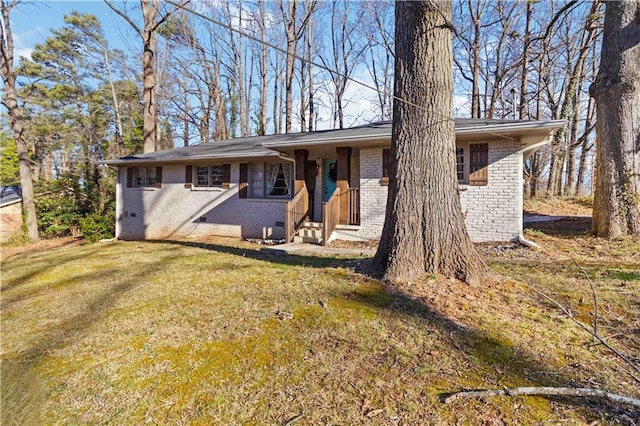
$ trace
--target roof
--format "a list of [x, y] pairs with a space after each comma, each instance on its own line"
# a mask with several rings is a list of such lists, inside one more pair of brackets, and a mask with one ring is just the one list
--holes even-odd
[[4, 206], [13, 204], [21, 201], [22, 199], [21, 188], [18, 186], [0, 186], [0, 207], [4, 207]]
[[[299, 147], [325, 146], [349, 143], [358, 146], [389, 143], [391, 138], [392, 121], [383, 121], [345, 129], [329, 130], [237, 138], [145, 154], [133, 155], [103, 162], [113, 166], [155, 163], [182, 163], [189, 161], [220, 159], [243, 159], [279, 156], [279, 151], [286, 152]], [[469, 136], [489, 134], [496, 137], [519, 138], [524, 134], [536, 136], [523, 143], [523, 148], [546, 139], [551, 134], [564, 125], [562, 120], [549, 121], [497, 120], [458, 118], [454, 120], [457, 138]]]

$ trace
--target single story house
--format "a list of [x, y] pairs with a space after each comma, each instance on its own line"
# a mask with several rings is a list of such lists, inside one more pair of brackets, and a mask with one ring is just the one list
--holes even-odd
[[[209, 235], [267, 239], [301, 240], [326, 243], [334, 238], [357, 239], [379, 239], [383, 227], [387, 197], [389, 148], [391, 141], [391, 122], [380, 122], [346, 129], [239, 138], [108, 160], [105, 164], [117, 168], [116, 211], [116, 238], [121, 239], [158, 239]], [[455, 119], [457, 172], [462, 207], [469, 235], [475, 242], [517, 240], [523, 228], [523, 160], [548, 142], [554, 133], [563, 125], [563, 121], [538, 121]]]
[[20, 186], [0, 186], [0, 241], [5, 242], [9, 240], [12, 237], [21, 233], [23, 224], [22, 209], [22, 196]]

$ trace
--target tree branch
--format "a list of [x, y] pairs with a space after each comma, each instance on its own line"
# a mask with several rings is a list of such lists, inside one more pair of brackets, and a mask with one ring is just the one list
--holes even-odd
[[442, 403], [450, 403], [460, 399], [489, 397], [498, 396], [559, 396], [582, 397], [591, 397], [603, 399], [613, 402], [640, 408], [640, 400], [635, 398], [611, 393], [600, 389], [588, 388], [539, 387], [520, 387], [509, 389], [482, 390], [466, 391], [444, 394], [439, 395]]
[[179, 5], [181, 6], [176, 6], [174, 9], [167, 12], [151, 27], [150, 31], [154, 31], [161, 25], [174, 13], [182, 6], [187, 6], [190, 2], [192, 0], [185, 0]]
[[141, 36], [139, 37], [144, 37], [143, 33], [137, 25], [122, 11], [114, 6], [111, 2], [111, 0], [104, 0], [105, 4], [129, 23], [129, 25]]
[[[591, 335], [610, 351], [635, 371], [640, 374], [640, 367], [636, 366], [626, 355], [620, 352], [609, 344], [603, 338], [596, 334], [587, 326], [575, 318], [569, 310], [557, 301], [538, 289], [534, 285], [529, 284], [533, 291], [554, 304], [572, 321], [582, 329]], [[626, 372], [637, 381], [640, 382], [640, 377], [628, 371]]]

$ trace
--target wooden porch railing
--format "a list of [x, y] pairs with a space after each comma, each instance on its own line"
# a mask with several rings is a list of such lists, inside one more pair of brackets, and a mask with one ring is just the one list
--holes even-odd
[[290, 243], [295, 234], [302, 224], [307, 216], [309, 207], [308, 204], [308, 192], [306, 187], [303, 187], [294, 197], [292, 200], [286, 203], [285, 212], [285, 237], [286, 243]]
[[323, 224], [322, 245], [327, 245], [329, 238], [335, 229], [340, 219], [340, 189], [338, 187], [331, 196], [328, 201], [324, 202], [322, 206]]
[[349, 225], [360, 225], [360, 203], [359, 188], [349, 188], [348, 191], [349, 201], [348, 206], [349, 204]]

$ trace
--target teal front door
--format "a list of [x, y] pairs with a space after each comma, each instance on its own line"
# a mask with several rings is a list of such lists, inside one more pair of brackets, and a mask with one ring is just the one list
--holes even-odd
[[336, 160], [324, 160], [324, 172], [323, 176], [324, 192], [323, 201], [327, 202], [335, 190], [337, 186], [337, 165]]

